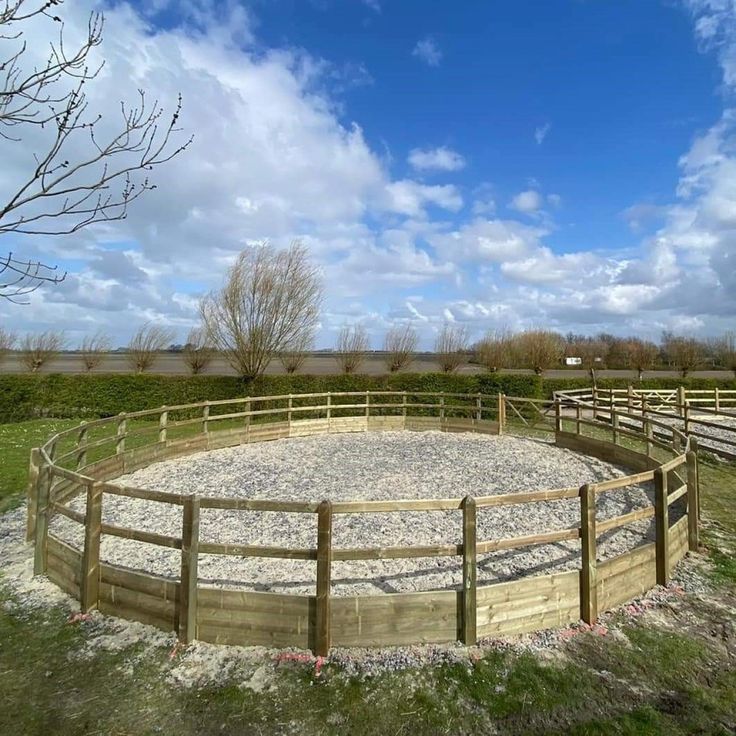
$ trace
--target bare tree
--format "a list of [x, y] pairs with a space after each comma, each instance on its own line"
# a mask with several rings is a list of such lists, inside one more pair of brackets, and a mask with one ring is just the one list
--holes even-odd
[[669, 361], [681, 371], [682, 377], [686, 377], [690, 372], [698, 367], [702, 360], [702, 352], [700, 342], [693, 338], [689, 338], [667, 334], [663, 344], [663, 348], [667, 356]]
[[79, 349], [81, 359], [87, 372], [90, 372], [99, 366], [102, 362], [106, 353], [110, 352], [111, 346], [111, 341], [109, 336], [104, 332], [100, 330], [93, 335], [84, 337]]
[[277, 250], [267, 245], [248, 247], [239, 256], [229, 273], [221, 290], [211, 293], [201, 301], [200, 310], [203, 322], [214, 347], [225, 354], [232, 366], [242, 377], [253, 378], [261, 374], [274, 356], [305, 339], [312, 337], [317, 326], [322, 295], [322, 280], [317, 268], [310, 262], [306, 248], [297, 241], [286, 250]]
[[561, 362], [564, 351], [564, 342], [562, 336], [555, 332], [546, 330], [527, 330], [514, 336], [513, 345], [515, 359], [521, 367], [531, 367], [539, 376], [545, 371]]
[[369, 338], [365, 326], [358, 324], [343, 326], [339, 331], [334, 352], [334, 356], [342, 372], [348, 374], [355, 373], [364, 361], [366, 353], [370, 348]]
[[[102, 115], [90, 111], [85, 89], [98, 75], [103, 65], [90, 66], [90, 53], [101, 44], [105, 16], [96, 11], [90, 15], [84, 39], [72, 47], [65, 41], [64, 22], [57, 13], [64, 0], [6, 0], [0, 3], [0, 38], [8, 47], [0, 62], [0, 143], [29, 147], [22, 139], [32, 129], [39, 130], [40, 149], [34, 153], [29, 172], [0, 203], [0, 233], [57, 235], [72, 233], [91, 224], [126, 218], [128, 205], [155, 185], [150, 183], [146, 172], [180, 154], [191, 142], [191, 138], [179, 145], [171, 144], [181, 109], [180, 95], [172, 115], [167, 119], [157, 101], [149, 104], [142, 89], [135, 105], [121, 104], [121, 120], [115, 129], [101, 130]], [[65, 275], [38, 261], [19, 259], [11, 253], [0, 261], [0, 296], [17, 301], [46, 282], [59, 283]], [[50, 43], [50, 52], [42, 64], [34, 63], [25, 30], [34, 19], [45, 19], [58, 30], [57, 40]]]
[[128, 361], [138, 374], [145, 372], [154, 364], [158, 353], [167, 348], [174, 338], [175, 334], [173, 329], [153, 324], [149, 322], [140, 327], [133, 336], [128, 346], [128, 351], [127, 355]]
[[466, 326], [452, 323], [445, 323], [438, 334], [436, 338], [434, 347], [437, 361], [442, 371], [449, 373], [458, 369], [468, 358], [468, 334]]
[[732, 371], [736, 377], [736, 332], [731, 331], [727, 331], [719, 341], [717, 350], [719, 363], [725, 368]]
[[197, 327], [190, 330], [186, 343], [183, 349], [183, 359], [193, 376], [202, 373], [212, 361], [215, 351], [210, 341], [206, 330], [201, 327]]
[[486, 368], [489, 372], [495, 372], [509, 365], [511, 356], [511, 334], [509, 330], [505, 329], [490, 331], [475, 345], [475, 357], [478, 363]]
[[385, 359], [386, 365], [390, 372], [396, 372], [411, 365], [418, 345], [418, 334], [411, 324], [404, 325], [395, 325], [388, 330], [385, 336], [384, 343]]
[[35, 373], [44, 365], [52, 361], [64, 348], [66, 344], [66, 339], [63, 332], [49, 330], [41, 333], [25, 335], [21, 345], [21, 360], [30, 372]]
[[16, 334], [1, 326], [0, 327], [0, 361], [2, 361], [8, 352], [9, 353], [13, 348], [17, 340]]
[[286, 373], [293, 374], [299, 371], [304, 364], [313, 346], [313, 336], [310, 334], [304, 334], [297, 340], [286, 347], [287, 348], [279, 353], [279, 359]]
[[642, 380], [644, 371], [653, 369], [656, 365], [659, 353], [659, 348], [652, 342], [634, 338], [626, 340], [626, 350], [629, 367], [637, 371], [639, 380]]

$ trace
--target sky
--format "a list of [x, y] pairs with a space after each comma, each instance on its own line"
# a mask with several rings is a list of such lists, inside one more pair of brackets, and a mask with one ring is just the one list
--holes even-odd
[[[29, 305], [0, 303], [1, 323], [17, 332], [64, 328], [71, 346], [101, 328], [122, 345], [147, 320], [174, 326], [180, 343], [196, 323], [199, 297], [219, 285], [240, 249], [266, 241], [279, 248], [301, 239], [324, 274], [325, 296], [316, 347], [331, 347], [341, 325], [360, 322], [368, 328], [375, 349], [391, 324], [412, 322], [427, 350], [444, 322], [465, 324], [474, 340], [494, 329], [544, 328], [590, 334], [602, 331], [657, 339], [663, 330], [708, 337], [736, 327], [736, 0], [516, 0], [507, 2], [395, 0], [156, 0], [98, 3], [68, 0], [60, 9], [70, 40], [84, 28], [91, 8], [105, 10], [104, 42], [93, 52], [106, 66], [86, 90], [91, 111], [102, 113], [101, 133], [119, 116], [120, 100], [134, 102], [139, 88], [170, 113], [182, 94], [179, 142], [195, 135], [187, 151], [149, 174], [156, 187], [131, 205], [127, 219], [56, 237], [3, 235], [0, 249], [61, 265], [68, 278], [31, 294]], [[0, 138], [0, 203], [30, 169], [48, 131], [32, 131], [19, 142]], [[43, 19], [28, 26], [29, 63], [46, 48], [57, 29]], [[69, 157], [87, 152], [90, 142], [81, 136], [71, 142]]]

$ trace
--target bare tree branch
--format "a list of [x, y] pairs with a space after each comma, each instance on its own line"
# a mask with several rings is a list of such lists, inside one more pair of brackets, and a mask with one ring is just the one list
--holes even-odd
[[[85, 88], [98, 75], [102, 64], [90, 69], [88, 55], [102, 40], [104, 16], [96, 11], [90, 15], [86, 36], [78, 46], [70, 50], [65, 43], [63, 19], [52, 13], [64, 0], [6, 0], [0, 8], [0, 37], [12, 46], [0, 61], [0, 139], [10, 143], [22, 143], [23, 132], [29, 126], [52, 130], [43, 149], [34, 153], [34, 167], [12, 192], [0, 198], [0, 234], [55, 235], [70, 234], [95, 223], [126, 219], [129, 205], [144, 193], [156, 188], [146, 173], [175, 157], [190, 145], [192, 137], [177, 145], [173, 143], [181, 108], [180, 94], [172, 115], [166, 117], [158, 102], [148, 103], [144, 91], [140, 89], [137, 105], [120, 104], [120, 124], [103, 138], [99, 127], [102, 116], [89, 111]], [[62, 281], [65, 274], [48, 274], [56, 269], [36, 262], [13, 259], [11, 254], [0, 266], [0, 297], [15, 299], [24, 296], [45, 283]], [[58, 25], [58, 41], [52, 42], [45, 63], [37, 67], [24, 62], [28, 48], [23, 22], [40, 15]], [[67, 151], [86, 138], [88, 152], [71, 161]]]

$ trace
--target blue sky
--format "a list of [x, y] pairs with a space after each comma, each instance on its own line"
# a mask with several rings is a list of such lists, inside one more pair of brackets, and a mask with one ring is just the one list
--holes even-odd
[[[543, 326], [564, 331], [633, 333], [656, 337], [665, 328], [688, 334], [715, 334], [736, 326], [736, 168], [733, 112], [736, 9], [733, 0], [442, 2], [411, 0], [256, 0], [241, 3], [200, 0], [158, 0], [154, 3], [106, 4], [105, 77], [96, 81], [93, 102], [106, 111], [140, 85], [167, 105], [179, 90], [184, 95], [183, 129], [195, 134], [195, 146], [154, 176], [159, 188], [132, 208], [128, 221], [65, 238], [20, 241], [12, 246], [60, 262], [71, 271], [64, 285], [35, 294], [31, 308], [0, 307], [0, 316], [22, 330], [64, 326], [72, 340], [101, 326], [123, 342], [136, 324], [149, 319], [171, 322], [183, 338], [195, 321], [198, 296], [217, 285], [239, 248], [265, 239], [280, 246], [301, 238], [324, 269], [327, 289], [319, 346], [328, 346], [342, 323], [364, 320], [377, 348], [386, 329], [397, 321], [413, 321], [427, 347], [445, 321], [463, 322], [477, 339], [488, 329]], [[91, 2], [65, 6], [70, 29], [83, 23]]]

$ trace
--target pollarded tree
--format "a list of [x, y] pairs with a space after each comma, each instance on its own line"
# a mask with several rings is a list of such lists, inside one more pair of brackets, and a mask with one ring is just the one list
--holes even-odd
[[736, 377], [736, 333], [732, 331], [727, 331], [718, 343], [718, 358], [721, 365], [728, 370], [731, 370]]
[[1, 326], [0, 327], [0, 362], [13, 348], [17, 340], [16, 334], [9, 330]]
[[[171, 116], [165, 119], [157, 102], [149, 104], [142, 89], [134, 106], [121, 103], [119, 124], [108, 127], [102, 115], [89, 109], [86, 88], [98, 75], [103, 65], [94, 61], [94, 49], [101, 44], [105, 17], [99, 12], [91, 12], [85, 37], [77, 44], [70, 44], [60, 12], [64, 0], [0, 0], [0, 39], [4, 44], [0, 63], [0, 161], [11, 160], [11, 146], [28, 154], [28, 173], [15, 180], [8, 178], [9, 191], [0, 192], [0, 234], [67, 235], [94, 223], [125, 219], [129, 203], [156, 186], [148, 180], [148, 172], [182, 152], [192, 140], [172, 144], [181, 107], [180, 97]], [[59, 283], [65, 277], [52, 266], [10, 254], [0, 259], [0, 297], [18, 301], [45, 282]], [[39, 64], [27, 35], [32, 27], [37, 30], [45, 20], [58, 40], [51, 40], [48, 56]]]
[[201, 327], [194, 327], [189, 333], [182, 352], [182, 356], [192, 375], [197, 375], [203, 372], [211, 362], [215, 354], [215, 351], [212, 345], [206, 330]]
[[564, 341], [561, 335], [555, 332], [547, 330], [527, 330], [514, 337], [513, 346], [516, 360], [520, 367], [532, 368], [539, 375], [561, 362], [564, 352]]
[[476, 344], [474, 349], [476, 361], [490, 372], [496, 372], [504, 367], [508, 367], [511, 356], [511, 335], [509, 331], [505, 329], [488, 331], [485, 336]]
[[36, 373], [44, 365], [52, 361], [64, 348], [66, 344], [66, 339], [63, 332], [49, 330], [41, 333], [25, 335], [21, 345], [21, 360], [29, 371]]
[[334, 356], [342, 372], [348, 374], [355, 373], [363, 362], [370, 347], [370, 342], [365, 326], [358, 324], [343, 326], [339, 331], [334, 352]]
[[101, 364], [105, 356], [111, 349], [111, 341], [109, 337], [105, 332], [100, 330], [91, 336], [85, 336], [80, 345], [79, 354], [87, 372], [91, 372]]
[[683, 377], [686, 377], [691, 371], [696, 369], [702, 361], [702, 348], [700, 342], [695, 339], [668, 334], [665, 338], [663, 346], [665, 353], [672, 364], [680, 370]]
[[303, 340], [312, 338], [317, 328], [322, 297], [322, 279], [318, 270], [310, 261], [305, 246], [295, 241], [287, 250], [277, 250], [269, 245], [250, 246], [243, 251], [229, 271], [222, 288], [207, 295], [200, 304], [201, 317], [210, 339], [217, 350], [223, 353], [233, 367], [244, 378], [255, 378], [263, 373], [271, 360], [280, 353]]
[[644, 371], [651, 370], [656, 366], [659, 353], [659, 348], [653, 342], [632, 338], [626, 342], [626, 351], [629, 367], [637, 371], [639, 380], [642, 380]]
[[469, 339], [467, 329], [464, 325], [452, 323], [445, 323], [437, 335], [434, 347], [437, 361], [442, 371], [448, 373], [455, 371], [468, 360], [468, 347]]
[[279, 359], [283, 367], [287, 374], [293, 374], [299, 371], [306, 361], [313, 346], [313, 336], [309, 333], [302, 336], [279, 353]]
[[385, 359], [386, 365], [390, 372], [396, 372], [411, 365], [418, 345], [418, 336], [416, 331], [410, 323], [405, 325], [396, 325], [390, 328], [385, 335], [384, 344]]
[[145, 372], [155, 363], [159, 353], [167, 348], [171, 343], [175, 335], [173, 329], [158, 325], [149, 322], [140, 327], [133, 336], [128, 346], [128, 351], [127, 355], [128, 361], [138, 374]]

